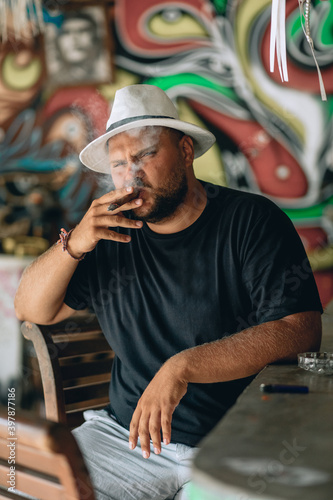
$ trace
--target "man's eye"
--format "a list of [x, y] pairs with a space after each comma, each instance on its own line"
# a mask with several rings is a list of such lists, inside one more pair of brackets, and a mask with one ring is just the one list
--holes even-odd
[[112, 165], [112, 167], [113, 169], [118, 168], [118, 169], [122, 167], [125, 167], [125, 163], [119, 163]]
[[153, 155], [154, 153], [155, 155], [155, 151], [149, 151], [145, 153], [144, 153], [141, 158]]

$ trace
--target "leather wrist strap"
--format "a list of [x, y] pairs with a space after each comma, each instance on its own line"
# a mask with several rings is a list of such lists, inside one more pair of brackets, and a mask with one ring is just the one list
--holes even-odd
[[69, 237], [73, 230], [72, 228], [68, 233], [64, 228], [61, 228], [59, 236], [60, 239], [56, 242], [58, 243], [62, 242], [62, 250], [63, 252], [67, 252], [69, 256], [73, 259], [77, 261], [79, 261], [83, 260], [86, 255], [86, 253], [85, 253], [80, 257], [79, 258], [75, 257], [69, 252], [68, 247], [68, 241]]

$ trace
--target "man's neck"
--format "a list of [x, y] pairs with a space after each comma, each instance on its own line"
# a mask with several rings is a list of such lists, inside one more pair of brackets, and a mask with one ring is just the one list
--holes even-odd
[[154, 232], [162, 234], [170, 234], [180, 232], [193, 224], [199, 217], [205, 208], [207, 200], [207, 195], [202, 183], [195, 178], [193, 182], [189, 183], [189, 187], [188, 192], [184, 201], [178, 208], [172, 218], [155, 223], [147, 223], [148, 227]]

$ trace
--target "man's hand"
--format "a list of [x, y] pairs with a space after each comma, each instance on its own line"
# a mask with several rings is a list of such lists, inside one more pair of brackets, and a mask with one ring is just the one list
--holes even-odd
[[171, 428], [172, 414], [182, 398], [187, 393], [187, 382], [180, 377], [174, 362], [176, 355], [167, 361], [160, 369], [146, 388], [138, 402], [131, 421], [130, 428], [129, 445], [130, 449], [135, 449], [139, 436], [142, 452], [144, 458], [149, 458], [150, 454], [150, 437], [153, 443], [155, 454], [161, 453], [161, 429], [164, 444], [169, 444], [171, 439]]
[[[103, 239], [117, 241], [126, 243], [131, 240], [130, 236], [119, 233], [109, 229], [115, 227], [131, 228], [138, 229], [142, 227], [142, 222], [128, 219], [121, 213], [124, 211], [137, 208], [142, 204], [142, 199], [136, 198], [133, 199], [133, 186], [121, 189], [112, 191], [93, 201], [90, 207], [81, 221], [75, 228], [71, 234], [68, 245], [71, 254], [78, 257], [94, 249], [99, 240]], [[115, 210], [110, 211], [109, 206], [114, 204]]]

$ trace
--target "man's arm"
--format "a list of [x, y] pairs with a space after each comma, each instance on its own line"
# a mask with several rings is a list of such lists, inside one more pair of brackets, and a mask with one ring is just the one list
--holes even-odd
[[[56, 244], [32, 263], [24, 272], [17, 291], [14, 304], [18, 319], [43, 324], [54, 324], [68, 317], [75, 311], [64, 303], [65, 294], [69, 283], [78, 265], [78, 261], [72, 258], [67, 252], [63, 252], [60, 244]], [[104, 239], [126, 243], [130, 241], [130, 236], [111, 230], [112, 227], [128, 227], [138, 229], [142, 226], [142, 222], [131, 220], [123, 216], [122, 211], [133, 209], [142, 203], [142, 200], [135, 199], [130, 201], [126, 199], [133, 191], [132, 187], [113, 191], [92, 202], [91, 206], [79, 224], [72, 232], [68, 241], [68, 247], [70, 254], [77, 258], [94, 249], [100, 239]], [[108, 211], [109, 205], [117, 202], [122, 204], [112, 212]]]
[[148, 458], [150, 453], [150, 436], [153, 442], [155, 454], [161, 452], [161, 429], [163, 436], [163, 443], [168, 444], [171, 439], [171, 426], [172, 414], [182, 398], [186, 393], [188, 383], [211, 383], [228, 381], [249, 376], [257, 373], [268, 364], [281, 360], [294, 360], [299, 352], [318, 350], [320, 345], [321, 337], [321, 312], [311, 311], [294, 314], [275, 321], [264, 323], [242, 331], [231, 336], [185, 350], [171, 357], [160, 369], [147, 387], [139, 401], [131, 421], [129, 443], [131, 449], [135, 448], [139, 436], [144, 458]]
[[51, 324], [64, 320], [75, 312], [63, 302], [68, 284], [77, 266], [78, 262], [62, 252], [61, 245], [55, 245], [28, 266], [23, 273], [15, 298], [14, 303], [16, 315], [19, 320], [23, 321], [25, 320], [42, 324]]

